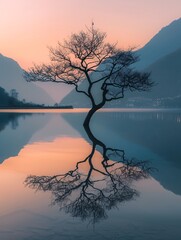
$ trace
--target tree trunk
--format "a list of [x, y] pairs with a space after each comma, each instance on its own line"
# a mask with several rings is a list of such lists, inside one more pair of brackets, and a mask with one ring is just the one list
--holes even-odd
[[92, 107], [89, 111], [84, 121], [83, 125], [85, 128], [89, 128], [90, 126], [90, 122], [92, 118], [92, 117], [95, 113], [97, 111], [103, 107], [99, 105], [95, 105], [97, 106]]
[[100, 141], [94, 136], [90, 128], [90, 123], [93, 116], [96, 112], [97, 111], [103, 107], [104, 106], [104, 102], [101, 103], [97, 105], [96, 105], [90, 109], [84, 121], [83, 125], [85, 130], [87, 134], [90, 139], [91, 140], [95, 143], [99, 145], [102, 145]]

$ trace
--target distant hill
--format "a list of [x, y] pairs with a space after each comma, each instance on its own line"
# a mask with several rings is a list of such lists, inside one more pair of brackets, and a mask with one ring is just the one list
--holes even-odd
[[151, 73], [151, 79], [154, 81], [155, 85], [149, 92], [137, 92], [126, 95], [125, 99], [121, 100], [116, 103], [111, 103], [116, 107], [121, 107], [128, 106], [135, 107], [133, 106], [140, 107], [181, 107], [181, 48], [174, 52], [163, 57], [155, 62], [144, 70]]
[[83, 94], [82, 93], [78, 93], [74, 90], [71, 91], [71, 92], [64, 97], [60, 103], [60, 105], [68, 105], [68, 103], [71, 103], [72, 106], [76, 108], [84, 108], [91, 107], [91, 103], [90, 103], [88, 98]]
[[37, 86], [33, 83], [27, 83], [23, 78], [23, 71], [17, 62], [0, 54], [0, 86], [5, 89], [9, 94], [12, 89], [15, 89], [18, 93], [18, 99], [22, 100], [24, 99], [28, 102], [32, 102], [42, 104], [42, 103], [49, 104], [54, 104], [54, 100], [41, 88]]
[[[141, 49], [137, 53], [140, 57], [140, 62], [134, 66], [139, 70], [143, 69], [146, 71], [151, 72], [151, 77], [155, 84], [155, 85], [150, 92], [139, 92], [129, 93], [125, 94], [125, 98], [120, 100], [121, 101], [113, 102], [106, 106], [113, 107], [163, 107], [161, 106], [170, 107], [181, 107], [181, 52], [181, 19], [180, 19], [173, 22], [168, 26], [164, 28], [156, 35]], [[84, 95], [80, 94], [73, 90], [62, 100], [61, 104], [67, 105], [72, 105], [75, 107], [89, 107], [90, 105], [88, 99]]]
[[181, 48], [181, 18], [179, 19], [172, 22], [172, 23], [165, 27], [160, 30], [144, 47], [137, 51], [138, 56], [140, 57], [140, 61], [136, 64], [137, 69], [142, 69], [146, 68], [150, 65], [152, 64], [159, 59], [175, 51], [180, 48]]

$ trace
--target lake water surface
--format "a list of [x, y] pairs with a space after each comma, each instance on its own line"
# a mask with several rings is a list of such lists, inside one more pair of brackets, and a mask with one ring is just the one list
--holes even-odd
[[[61, 240], [92, 239], [129, 240], [133, 239], [138, 240], [146, 239], [151, 240], [181, 240], [181, 110], [131, 110], [125, 109], [105, 110], [97, 113], [92, 120], [91, 127], [91, 133], [84, 131], [83, 122], [87, 110], [76, 110], [50, 111], [6, 111], [0, 112], [0, 240], [7, 240]], [[95, 139], [90, 138], [92, 133]]]

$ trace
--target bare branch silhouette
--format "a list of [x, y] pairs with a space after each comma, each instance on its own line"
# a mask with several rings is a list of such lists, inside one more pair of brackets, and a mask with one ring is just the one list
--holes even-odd
[[[150, 90], [154, 83], [150, 80], [150, 73], [139, 72], [133, 69], [132, 65], [139, 59], [131, 49], [125, 51], [117, 48], [116, 44], [111, 44], [106, 42], [106, 34], [98, 30], [92, 25], [91, 27], [76, 34], [72, 34], [69, 39], [62, 43], [58, 42], [57, 47], [53, 48], [49, 48], [50, 54], [50, 64], [44, 64], [40, 66], [36, 65], [28, 71], [24, 72], [25, 79], [28, 81], [38, 81], [60, 83], [74, 85], [77, 92], [85, 94], [87, 98], [91, 103], [92, 107], [85, 120], [85, 125], [88, 125], [92, 116], [96, 111], [104, 106], [106, 102], [120, 99], [124, 97], [126, 91], [146, 91]], [[80, 84], [83, 80], [86, 83], [84, 89], [80, 89]], [[95, 94], [95, 88], [98, 92], [99, 100], [96, 99]]]

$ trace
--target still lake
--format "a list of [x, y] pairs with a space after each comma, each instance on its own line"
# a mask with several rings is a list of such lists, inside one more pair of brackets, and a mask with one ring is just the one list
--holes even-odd
[[[88, 239], [133, 240], [181, 240], [181, 110], [154, 110], [122, 109], [106, 110], [96, 113], [91, 123], [91, 131], [96, 139], [96, 143], [90, 137], [83, 128], [83, 122], [87, 110], [54, 110], [44, 111], [32, 110], [0, 111], [0, 118], [0, 240], [65, 240]], [[119, 169], [115, 169], [116, 163], [120, 163]], [[109, 157], [109, 163], [107, 163], [106, 157]]]

